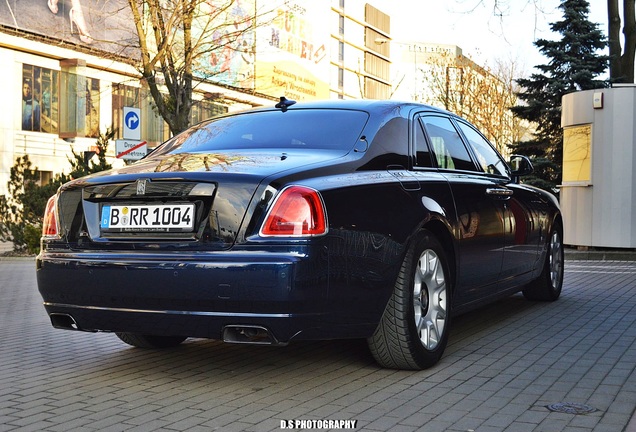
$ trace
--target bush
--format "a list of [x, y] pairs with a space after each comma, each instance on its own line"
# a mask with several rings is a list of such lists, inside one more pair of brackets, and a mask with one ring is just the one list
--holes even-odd
[[106, 152], [109, 141], [114, 138], [115, 130], [109, 127], [105, 134], [100, 134], [96, 143], [98, 160], [97, 164], [84, 157], [84, 153], [77, 153], [72, 149], [73, 158], [68, 158], [72, 168], [68, 175], [59, 174], [46, 185], [38, 185], [39, 177], [37, 167], [33, 168], [27, 154], [18, 158], [11, 169], [7, 195], [0, 197], [0, 241], [13, 243], [14, 252], [34, 254], [39, 253], [43, 214], [49, 197], [55, 194], [60, 185], [72, 179], [111, 168], [111, 165], [106, 162]]
[[42, 187], [37, 184], [39, 177], [36, 169], [31, 169], [32, 165], [27, 155], [17, 158], [15, 165], [10, 169], [10, 179], [8, 183], [8, 194], [0, 198], [0, 239], [5, 242], [10, 241], [14, 246], [14, 251], [19, 252], [37, 253], [39, 249], [39, 239], [34, 242], [32, 238], [34, 232], [41, 232], [42, 218], [48, 198], [53, 195], [61, 183], [59, 178]]

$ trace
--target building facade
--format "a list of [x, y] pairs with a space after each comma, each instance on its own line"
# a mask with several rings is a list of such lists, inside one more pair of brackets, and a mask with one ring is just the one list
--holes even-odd
[[[134, 59], [138, 54], [134, 20], [126, 0], [70, 2], [24, 0], [0, 9], [0, 92], [4, 97], [5, 113], [0, 120], [0, 196], [6, 193], [11, 168], [19, 157], [26, 155], [38, 171], [41, 183], [45, 183], [56, 174], [70, 170], [68, 158], [72, 150], [78, 153], [91, 151], [98, 137], [111, 127], [117, 130], [115, 139], [108, 149], [107, 158], [115, 166], [131, 162], [123, 156], [117, 142], [131, 139], [124, 134], [133, 125], [139, 137], [131, 143], [145, 142], [149, 149], [170, 137], [169, 129], [154, 107], [154, 102], [141, 80]], [[357, 0], [334, 0], [330, 3], [305, 0], [281, 0], [277, 2], [258, 0], [214, 0], [202, 2], [203, 16], [214, 16], [218, 21], [215, 32], [206, 35], [203, 25], [192, 25], [200, 40], [211, 45], [194, 67], [195, 87], [191, 124], [218, 114], [272, 104], [282, 95], [297, 100], [336, 98], [383, 98], [389, 95], [389, 60], [376, 55], [377, 46], [371, 42], [377, 37], [389, 37], [389, 17], [366, 2]], [[140, 114], [127, 123], [126, 108]], [[213, 4], [231, 4], [222, 15]], [[232, 33], [231, 28], [246, 26], [241, 32]]]
[[[300, 101], [331, 98], [350, 99], [399, 99], [423, 102], [465, 115], [483, 130], [482, 117], [486, 123], [495, 117], [510, 124], [512, 116], [504, 102], [498, 114], [491, 112], [498, 103], [474, 104], [485, 99], [484, 91], [503, 94], [507, 91], [498, 78], [463, 55], [458, 46], [391, 39], [391, 17], [365, 0], [332, 0], [328, 3], [306, 0], [279, 0], [275, 2], [260, 0], [201, 0], [202, 16], [211, 17], [213, 31], [205, 34], [204, 25], [193, 26], [193, 33], [202, 41], [201, 51], [205, 53], [194, 63], [193, 74], [196, 80], [190, 124], [215, 115], [273, 103], [281, 96]], [[10, 170], [18, 157], [28, 155], [43, 182], [70, 168], [67, 158], [73, 148], [74, 152], [90, 151], [99, 135], [112, 127], [118, 131], [107, 155], [114, 165], [131, 162], [121, 156], [117, 143], [128, 139], [125, 109], [134, 109], [139, 115], [136, 142], [146, 142], [149, 149], [169, 138], [170, 132], [154, 106], [154, 102], [141, 80], [135, 57], [139, 55], [133, 17], [126, 0], [111, 0], [105, 5], [97, 0], [86, 0], [80, 15], [77, 2], [22, 0], [19, 9], [0, 8], [0, 90], [5, 97], [6, 113], [0, 121], [0, 195], [5, 193]], [[508, 131], [495, 137], [494, 132], [487, 137], [503, 150], [502, 142], [511, 143], [515, 138]], [[213, 4], [231, 5], [220, 14]], [[499, 132], [509, 125], [494, 125]]]
[[331, 15], [331, 35], [330, 50], [331, 54], [329, 79], [330, 85], [330, 97], [337, 99], [388, 99], [391, 93], [390, 70], [391, 62], [386, 48], [374, 42], [380, 38], [390, 38], [390, 16], [384, 13], [367, 2], [358, 0], [332, 0]]
[[379, 39], [375, 42], [392, 49], [392, 69], [391, 74], [392, 92], [390, 98], [398, 100], [412, 100], [445, 109], [464, 117], [480, 129], [497, 149], [505, 155], [508, 151], [508, 145], [519, 140], [528, 129], [528, 125], [515, 118], [510, 108], [516, 105], [517, 100], [514, 90], [514, 77], [511, 70], [501, 69], [494, 71], [487, 67], [479, 65], [463, 53], [461, 48], [456, 45]]
[[[139, 74], [116, 41], [122, 34], [121, 29], [108, 27], [116, 24], [106, 11], [97, 11], [97, 5], [84, 4], [82, 30], [77, 22], [79, 13], [68, 4], [28, 0], [20, 3], [20, 9], [0, 8], [0, 91], [4, 98], [5, 110], [0, 122], [0, 196], [6, 193], [11, 168], [18, 158], [26, 155], [39, 172], [40, 182], [45, 183], [56, 174], [70, 169], [69, 158], [72, 148], [75, 152], [90, 151], [94, 146], [97, 138], [109, 128], [117, 129], [116, 139], [123, 139], [124, 129], [123, 109], [130, 106], [140, 113], [137, 127], [140, 137], [151, 148], [169, 137], [169, 130], [154, 108], [152, 99], [141, 83]], [[275, 98], [211, 81], [200, 81], [198, 85], [190, 121], [194, 123], [217, 114], [271, 103]], [[117, 156], [116, 140], [107, 151], [108, 160], [116, 166], [127, 162]], [[131, 45], [129, 33], [126, 44]]]

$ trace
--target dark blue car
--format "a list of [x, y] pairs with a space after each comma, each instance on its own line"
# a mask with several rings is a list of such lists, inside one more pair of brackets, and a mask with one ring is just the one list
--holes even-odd
[[54, 328], [114, 332], [126, 343], [140, 347], [170, 347], [190, 337], [219, 339], [235, 343], [283, 345], [293, 341], [340, 338], [366, 338], [376, 360], [384, 367], [411, 369], [427, 368], [439, 360], [447, 343], [452, 316], [521, 290], [528, 299], [553, 301], [560, 296], [563, 276], [562, 217], [555, 197], [545, 192], [519, 183], [519, 177], [533, 171], [528, 158], [513, 156], [508, 164], [473, 126], [456, 115], [426, 105], [388, 101], [332, 101], [293, 104], [284, 102], [275, 106], [217, 117], [197, 125], [170, 140], [133, 165], [88, 176], [63, 185], [47, 206], [41, 252], [37, 258], [37, 282]]

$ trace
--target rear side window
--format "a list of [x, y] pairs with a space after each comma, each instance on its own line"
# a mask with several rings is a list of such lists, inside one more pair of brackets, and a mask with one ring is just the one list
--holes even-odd
[[355, 145], [368, 119], [368, 114], [362, 111], [321, 109], [323, 110], [297, 109], [284, 112], [278, 111], [256, 112], [216, 118], [197, 125], [174, 137], [157, 150], [157, 154], [191, 152], [208, 152], [222, 150], [247, 149], [328, 149], [349, 150]]
[[506, 165], [498, 154], [484, 137], [473, 128], [462, 122], [458, 122], [459, 127], [464, 134], [473, 150], [478, 162], [485, 173], [502, 176], [507, 176], [508, 174]]
[[448, 118], [436, 116], [423, 116], [421, 118], [429, 138], [433, 154], [439, 168], [444, 169], [450, 169], [476, 171], [476, 168], [470, 157], [468, 152], [458, 132]]

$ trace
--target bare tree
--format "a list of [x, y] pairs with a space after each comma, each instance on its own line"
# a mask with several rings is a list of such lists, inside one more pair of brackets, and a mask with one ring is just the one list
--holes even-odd
[[[619, 8], [619, 0], [608, 0], [608, 14], [610, 67], [610, 80], [613, 82], [630, 83], [634, 83], [634, 66], [636, 47], [636, 15], [635, 0], [622, 0], [622, 10], [623, 22], [621, 22], [621, 11]], [[621, 23], [624, 39], [624, 43], [621, 43]]]
[[[636, 52], [636, 0], [607, 0], [608, 33], [608, 43], [610, 59], [610, 81], [621, 83], [634, 83]], [[501, 12], [510, 9], [510, 0], [467, 0], [471, 11], [479, 5], [485, 5], [492, 8], [494, 15], [499, 16], [502, 21], [505, 14]], [[532, 3], [537, 11], [541, 11], [541, 0], [527, 0], [528, 3]]]
[[128, 0], [138, 38], [140, 56], [137, 68], [155, 103], [158, 112], [168, 125], [172, 134], [176, 134], [188, 128], [193, 104], [193, 92], [197, 84], [211, 78], [229, 66], [223, 64], [230, 56], [238, 53], [247, 59], [255, 55], [255, 31], [258, 25], [265, 25], [264, 17], [269, 15], [262, 11], [242, 9], [238, 0]]
[[425, 80], [429, 90], [427, 102], [459, 114], [478, 127], [499, 150], [505, 153], [508, 145], [518, 140], [526, 132], [520, 121], [512, 115], [509, 109], [517, 103], [515, 78], [518, 73], [516, 64], [512, 62], [497, 61], [493, 69], [479, 66], [467, 57], [443, 54], [430, 59]]

